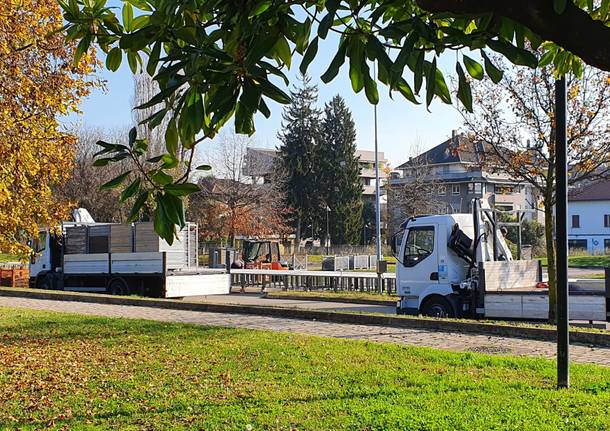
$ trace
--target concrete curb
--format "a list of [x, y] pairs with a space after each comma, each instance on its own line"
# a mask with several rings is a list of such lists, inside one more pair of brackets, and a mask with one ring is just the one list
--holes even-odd
[[269, 293], [264, 296], [269, 299], [279, 299], [296, 300], [330, 302], [344, 303], [353, 304], [376, 305], [383, 306], [396, 306], [396, 300], [383, 300], [361, 299], [340, 298], [324, 297], [300, 295], [278, 295], [273, 293]]
[[[22, 289], [0, 288], [0, 296], [52, 300], [74, 301], [79, 302], [150, 307], [181, 310], [256, 315], [349, 324], [383, 326], [460, 333], [472, 333], [497, 336], [552, 341], [556, 341], [556, 332], [550, 329], [529, 327], [521, 327], [454, 320], [426, 319], [419, 318], [335, 312], [290, 308], [267, 307], [189, 302], [166, 299], [152, 299], [114, 296], [97, 294], [90, 294], [32, 289]], [[570, 342], [600, 347], [610, 347], [610, 333], [578, 332], [570, 331]]]

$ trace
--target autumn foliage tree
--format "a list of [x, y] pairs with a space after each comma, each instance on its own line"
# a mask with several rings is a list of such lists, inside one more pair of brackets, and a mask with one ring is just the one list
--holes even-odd
[[[545, 220], [545, 239], [548, 262], [550, 310], [549, 315], [552, 321], [555, 314], [556, 292], [556, 253], [553, 235], [556, 178], [561, 168], [557, 166], [554, 129], [555, 109], [555, 76], [550, 66], [536, 69], [519, 68], [514, 73], [507, 73], [499, 84], [493, 84], [485, 78], [473, 85], [474, 109], [472, 113], [462, 110], [466, 129], [474, 140], [488, 142], [490, 150], [486, 156], [486, 162], [492, 169], [506, 173], [531, 185], [537, 191]], [[568, 120], [567, 132], [569, 175], [569, 186], [610, 176], [610, 74], [587, 66], [580, 80], [571, 74], [566, 75]]]
[[58, 31], [64, 26], [59, 6], [55, 0], [9, 0], [3, 2], [0, 11], [0, 125], [0, 223], [0, 251], [25, 257], [30, 250], [26, 243], [27, 239], [37, 234], [40, 226], [54, 225], [64, 218], [69, 208], [64, 202], [59, 202], [53, 194], [53, 188], [67, 179], [70, 174], [73, 161], [75, 138], [62, 130], [58, 122], [58, 117], [77, 111], [79, 103], [97, 82], [85, 78], [96, 69], [94, 56], [85, 53], [75, 62], [76, 42], [67, 43]]
[[294, 230], [286, 223], [290, 218], [289, 210], [285, 205], [285, 197], [276, 185], [277, 181], [271, 184], [255, 184], [244, 174], [246, 163], [254, 163], [246, 157], [251, 142], [247, 137], [223, 132], [220, 137], [218, 147], [210, 156], [215, 176], [206, 176], [199, 180], [200, 191], [190, 196], [187, 215], [189, 219], [198, 223], [200, 234], [203, 240], [224, 241], [233, 246], [236, 236], [254, 237], [283, 236]]

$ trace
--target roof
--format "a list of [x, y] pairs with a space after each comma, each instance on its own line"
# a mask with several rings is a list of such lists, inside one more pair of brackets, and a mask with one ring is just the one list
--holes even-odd
[[454, 138], [450, 138], [440, 144], [400, 165], [395, 169], [405, 169], [415, 163], [433, 165], [437, 164], [460, 163], [473, 163], [477, 164], [481, 163], [484, 152], [484, 144], [479, 142], [473, 142], [467, 139], [463, 134], [459, 134]]
[[262, 176], [271, 174], [274, 170], [275, 161], [279, 154], [278, 150], [271, 148], [264, 148], [248, 147], [247, 149], [243, 171], [244, 174], [250, 176]]
[[610, 200], [610, 180], [601, 181], [574, 189], [570, 190], [569, 195], [569, 201], [591, 201]]
[[[367, 161], [368, 162], [374, 162], [375, 158], [375, 152], [370, 150], [363, 150], [357, 149], [355, 153], [356, 157], [358, 157], [361, 162]], [[386, 164], [387, 160], [384, 156], [384, 152], [379, 152], [377, 153], [379, 161]]]

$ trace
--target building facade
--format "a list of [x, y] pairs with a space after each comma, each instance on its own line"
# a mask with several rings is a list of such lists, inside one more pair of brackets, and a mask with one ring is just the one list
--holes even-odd
[[[363, 185], [363, 196], [367, 199], [374, 200], [375, 196], [376, 181], [375, 168], [375, 152], [368, 150], [357, 150], [356, 155], [359, 159], [360, 171], [360, 175]], [[387, 179], [388, 162], [385, 158], [383, 152], [378, 152], [380, 187], [382, 187], [382, 192]]]
[[484, 160], [487, 149], [484, 144], [467, 140], [463, 135], [454, 135], [444, 142], [398, 166], [389, 183], [394, 187], [414, 181], [427, 181], [435, 183], [434, 199], [443, 204], [447, 213], [470, 213], [472, 199], [479, 198], [489, 203], [490, 207], [504, 211], [519, 210], [527, 210], [526, 219], [536, 219], [537, 197], [531, 185], [522, 183], [502, 173], [494, 172], [485, 165]]
[[568, 210], [568, 236], [569, 248], [573, 251], [582, 251], [591, 254], [610, 254], [610, 181], [607, 180], [584, 186], [570, 191]]
[[[269, 183], [273, 181], [273, 175], [275, 171], [274, 165], [279, 153], [276, 149], [249, 147], [247, 151], [243, 170], [243, 174], [251, 178], [254, 183]], [[375, 194], [375, 183], [376, 179], [375, 170], [375, 152], [367, 150], [356, 150], [356, 155], [359, 159], [360, 171], [360, 175], [363, 185], [363, 189], [362, 193], [365, 200], [374, 200]], [[387, 178], [388, 162], [385, 158], [383, 152], [378, 152], [380, 184], [382, 188], [382, 193]]]

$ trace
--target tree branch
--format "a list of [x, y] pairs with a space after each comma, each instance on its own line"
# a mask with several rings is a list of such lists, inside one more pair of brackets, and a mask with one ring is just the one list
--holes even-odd
[[553, 2], [549, 0], [489, 0], [485, 1], [477, 0], [416, 0], [417, 4], [423, 9], [433, 13], [447, 12], [462, 15], [493, 13], [513, 20], [527, 27], [542, 38], [556, 43], [579, 57], [588, 64], [603, 70], [610, 71], [610, 27], [605, 26], [603, 22], [592, 18], [587, 12], [574, 5], [572, 1], [568, 1], [565, 11], [560, 15], [556, 14], [553, 8]]

